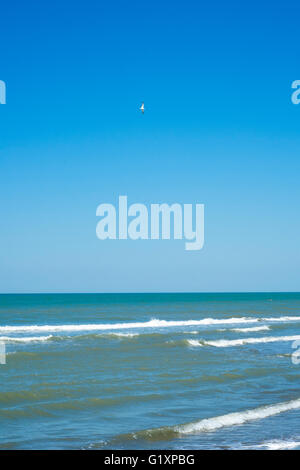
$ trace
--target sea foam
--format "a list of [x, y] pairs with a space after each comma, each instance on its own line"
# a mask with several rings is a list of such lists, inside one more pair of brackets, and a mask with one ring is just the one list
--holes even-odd
[[54, 335], [48, 335], [48, 336], [28, 337], [10, 337], [4, 336], [0, 337], [0, 341], [7, 342], [19, 342], [23, 343], [36, 342], [41, 342], [46, 341], [54, 337], [52, 336]]
[[274, 439], [274, 440], [251, 446], [244, 446], [241, 448], [246, 449], [252, 449], [257, 450], [255, 449], [270, 450], [289, 450], [294, 449], [298, 447], [300, 447], [300, 441], [290, 440], [286, 440]]
[[225, 319], [206, 318], [199, 320], [171, 321], [155, 319], [146, 322], [142, 322], [103, 324], [75, 324], [53, 325], [36, 325], [0, 326], [0, 332], [58, 332], [97, 331], [131, 329], [162, 328], [186, 326], [215, 325], [248, 324], [260, 322], [285, 322], [300, 321], [300, 317], [292, 316], [285, 316], [283, 317], [256, 318], [250, 317], [236, 317]]
[[205, 345], [217, 347], [230, 347], [239, 346], [247, 344], [269, 343], [276, 342], [283, 342], [300, 340], [300, 335], [293, 336], [285, 336], [271, 337], [249, 338], [244, 338], [233, 340], [225, 340], [225, 339], [209, 341], [203, 340], [198, 341], [193, 339], [187, 340], [188, 344], [192, 346], [203, 346]]
[[220, 428], [229, 426], [240, 425], [252, 421], [262, 419], [291, 410], [300, 409], [300, 398], [289, 402], [281, 403], [274, 405], [265, 406], [244, 411], [231, 413], [220, 416], [199, 420], [201, 421], [177, 427], [177, 431], [181, 434], [188, 434], [212, 431], [214, 431]]
[[228, 330], [230, 331], [243, 333], [252, 332], [265, 331], [270, 329], [270, 327], [268, 326], [261, 326], [259, 327], [240, 328], [235, 328]]

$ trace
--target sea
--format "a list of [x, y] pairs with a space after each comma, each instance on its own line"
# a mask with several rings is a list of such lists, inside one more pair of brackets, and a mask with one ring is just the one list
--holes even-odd
[[227, 293], [223, 294], [181, 293], [141, 294], [0, 294], [0, 344], [2, 353], [0, 367], [0, 449], [167, 449], [171, 450], [222, 449], [261, 449], [279, 450], [300, 449], [300, 293]]

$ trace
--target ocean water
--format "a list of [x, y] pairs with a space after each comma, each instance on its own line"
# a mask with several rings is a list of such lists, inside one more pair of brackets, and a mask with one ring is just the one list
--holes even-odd
[[254, 294], [102, 294], [0, 295], [0, 340], [6, 349], [6, 364], [0, 364], [0, 449], [300, 449], [300, 352], [300, 293]]

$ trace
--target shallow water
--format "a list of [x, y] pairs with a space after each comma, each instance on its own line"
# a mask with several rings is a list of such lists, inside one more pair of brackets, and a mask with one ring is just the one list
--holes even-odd
[[229, 448], [291, 449], [300, 448], [300, 396], [299, 379], [300, 365], [292, 363], [292, 355], [299, 347], [294, 342], [300, 339], [300, 294], [112, 294], [0, 295], [0, 339], [6, 346], [6, 365], [0, 365], [0, 417], [1, 421], [0, 448], [25, 449], [120, 448], [206, 449]]

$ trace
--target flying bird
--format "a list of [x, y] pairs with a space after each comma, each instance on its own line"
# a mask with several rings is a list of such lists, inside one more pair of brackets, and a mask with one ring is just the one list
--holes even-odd
[[142, 114], [144, 114], [144, 108], [145, 110], [144, 106], [144, 102], [143, 102], [139, 109], [141, 110]]

